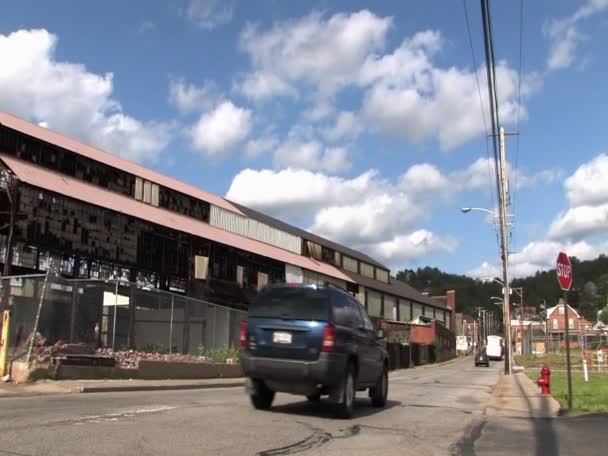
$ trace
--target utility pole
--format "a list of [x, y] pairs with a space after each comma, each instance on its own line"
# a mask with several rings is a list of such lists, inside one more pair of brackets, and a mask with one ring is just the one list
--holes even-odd
[[511, 358], [512, 354], [511, 337], [510, 304], [509, 300], [510, 296], [510, 286], [508, 270], [508, 249], [507, 226], [507, 213], [506, 209], [508, 198], [505, 141], [505, 137], [504, 128], [500, 127], [500, 141], [499, 139], [500, 151], [500, 177], [501, 181], [500, 190], [501, 188], [500, 203], [501, 247], [501, 254], [503, 274], [503, 297], [504, 303], [503, 307], [505, 326], [505, 372], [506, 375], [512, 375], [512, 367]]
[[478, 324], [479, 322], [478, 329], [478, 349], [481, 349], [482, 337], [482, 309], [481, 307], [477, 307], [478, 313]]

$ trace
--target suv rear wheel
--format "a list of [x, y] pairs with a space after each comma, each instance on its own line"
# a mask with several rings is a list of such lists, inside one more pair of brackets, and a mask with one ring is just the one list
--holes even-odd
[[383, 371], [377, 382], [375, 386], [371, 388], [369, 394], [371, 398], [372, 405], [379, 408], [385, 406], [387, 400], [388, 390], [388, 372], [386, 367], [384, 367]]
[[348, 367], [341, 386], [341, 390], [339, 402], [336, 405], [336, 414], [339, 418], [348, 419], [352, 417], [354, 409], [354, 405], [356, 390], [356, 386], [355, 370], [352, 362]]
[[253, 380], [253, 391], [250, 395], [251, 402], [256, 409], [261, 410], [266, 410], [270, 409], [275, 396], [275, 392], [269, 389], [262, 381], [258, 380]]
[[308, 401], [311, 402], [319, 402], [321, 399], [321, 394], [319, 393], [314, 393], [314, 394], [306, 396]]

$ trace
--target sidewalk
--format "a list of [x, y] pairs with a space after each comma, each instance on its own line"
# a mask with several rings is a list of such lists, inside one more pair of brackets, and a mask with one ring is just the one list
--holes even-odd
[[495, 387], [491, 398], [485, 412], [487, 416], [512, 417], [539, 418], [553, 418], [559, 415], [560, 409], [559, 403], [552, 396], [541, 395], [538, 388], [525, 374], [520, 372], [512, 375], [501, 375], [498, 383]]
[[225, 379], [219, 378], [214, 379], [170, 380], [75, 380], [53, 381], [40, 381], [32, 383], [22, 384], [5, 383], [0, 385], [0, 398], [5, 397], [25, 396], [50, 394], [118, 392], [152, 391], [219, 388], [244, 386], [244, 378], [233, 378]]

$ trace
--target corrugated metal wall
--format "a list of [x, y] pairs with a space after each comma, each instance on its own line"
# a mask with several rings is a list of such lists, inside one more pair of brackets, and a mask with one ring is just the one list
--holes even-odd
[[421, 304], [415, 303], [413, 305], [413, 309], [412, 320], [414, 320], [423, 315], [422, 306]]
[[358, 263], [356, 259], [343, 255], [343, 260], [342, 258], [343, 263], [343, 267], [345, 270], [357, 273], [358, 271]]
[[382, 317], [381, 312], [381, 304], [382, 306], [381, 297], [381, 293], [370, 289], [368, 289], [367, 294], [367, 309], [370, 316], [378, 317]]
[[386, 319], [392, 320], [396, 319], [395, 316], [394, 311], [396, 304], [396, 298], [393, 296], [386, 294], [384, 294], [384, 308], [383, 317]]
[[357, 300], [363, 305], [365, 306], [366, 305], [365, 294], [365, 287], [364, 287], [361, 285], [359, 285], [358, 289], [358, 293], [356, 296]]
[[341, 288], [346, 289], [346, 282], [341, 280], [311, 271], [304, 269], [303, 272], [303, 283], [308, 284], [324, 285], [327, 282]]
[[362, 275], [370, 278], [374, 278], [374, 268], [373, 266], [369, 264], [364, 262], [360, 262], [360, 266], [361, 272]]
[[287, 283], [304, 283], [303, 272], [301, 268], [289, 264], [285, 264], [285, 275]]
[[389, 282], [388, 277], [388, 272], [385, 270], [378, 268], [376, 268], [376, 279], [383, 282], [387, 283]]
[[218, 207], [211, 204], [210, 215], [210, 225], [237, 234], [269, 244], [301, 255], [302, 242], [301, 238], [269, 226], [265, 224]]
[[407, 322], [411, 321], [410, 314], [411, 316], [411, 304], [410, 302], [406, 300], [400, 299], [399, 301], [400, 311], [399, 309], [400, 317], [400, 321]]

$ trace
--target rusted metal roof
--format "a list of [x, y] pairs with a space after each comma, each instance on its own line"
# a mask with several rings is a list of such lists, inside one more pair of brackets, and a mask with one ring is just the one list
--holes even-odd
[[146, 168], [134, 162], [123, 159], [115, 155], [82, 143], [46, 128], [36, 125], [4, 112], [0, 112], [0, 124], [17, 131], [54, 145], [71, 151], [99, 162], [104, 163], [117, 169], [134, 175], [201, 200], [205, 201], [231, 211], [244, 215], [237, 207], [222, 197], [213, 194]]
[[268, 244], [213, 227], [207, 223], [161, 208], [137, 201], [133, 198], [94, 186], [82, 181], [66, 176], [18, 159], [0, 154], [0, 158], [20, 181], [35, 187], [62, 195], [113, 211], [196, 236], [208, 239], [252, 253], [306, 269], [349, 282], [354, 282], [341, 271], [333, 266], [282, 249]]
[[248, 217], [259, 221], [275, 228], [282, 230], [299, 237], [309, 240], [318, 244], [340, 252], [348, 256], [386, 270], [390, 272], [389, 268], [365, 254], [357, 251], [296, 227], [272, 217], [228, 200], [232, 204], [244, 213]]
[[131, 161], [123, 159], [115, 155], [85, 144], [47, 128], [42, 127], [7, 113], [0, 111], [0, 124], [17, 131], [107, 165], [166, 187], [255, 220], [291, 234], [314, 242], [341, 252], [356, 259], [384, 269], [389, 270], [389, 268], [365, 254], [311, 233], [272, 217], [241, 205], [214, 194], [151, 170]]
[[447, 310], [451, 310], [441, 302], [423, 294], [411, 286], [391, 276], [389, 283], [382, 282], [359, 274], [347, 271], [343, 272], [354, 282], [363, 286], [363, 287], [390, 294], [394, 296], [407, 299], [419, 303], [432, 306], [438, 309]]

